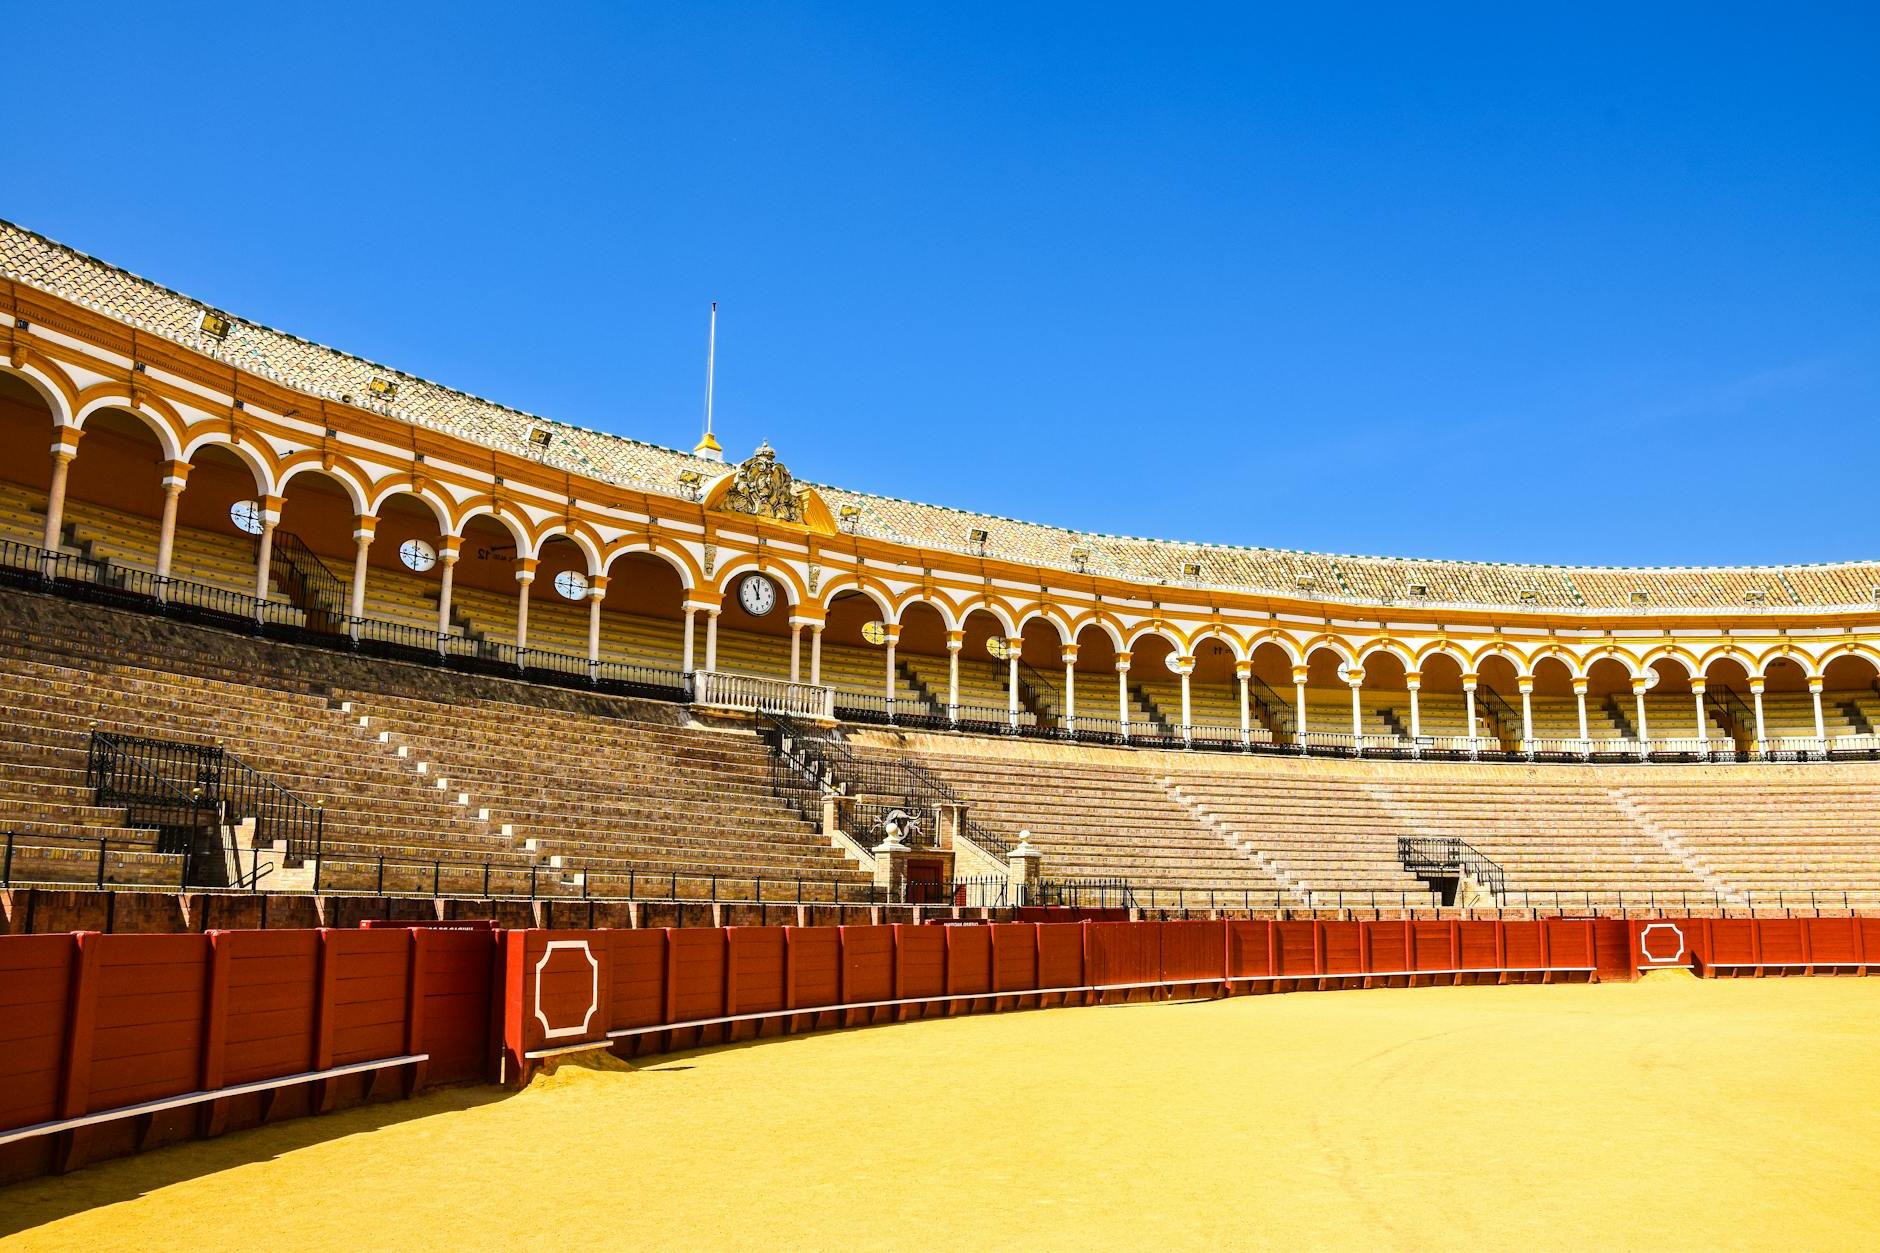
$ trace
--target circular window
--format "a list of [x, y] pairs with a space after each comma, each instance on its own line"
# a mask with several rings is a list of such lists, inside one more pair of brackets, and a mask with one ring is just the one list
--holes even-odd
[[437, 554], [432, 545], [420, 539], [413, 538], [406, 541], [399, 547], [399, 555], [402, 562], [407, 568], [420, 573], [428, 571], [437, 564]]
[[1005, 638], [995, 635], [987, 639], [986, 646], [988, 652], [994, 659], [1005, 660], [1011, 656], [1011, 647]]
[[877, 621], [871, 621], [863, 625], [861, 632], [864, 639], [869, 644], [878, 646], [886, 643], [887, 635], [884, 623]]
[[230, 520], [237, 529], [251, 535], [260, 535], [264, 529], [263, 511], [257, 500], [243, 500], [234, 503], [230, 508]]
[[577, 571], [569, 570], [558, 573], [554, 579], [554, 587], [559, 594], [568, 600], [580, 600], [585, 598], [588, 592], [589, 584], [585, 575]]

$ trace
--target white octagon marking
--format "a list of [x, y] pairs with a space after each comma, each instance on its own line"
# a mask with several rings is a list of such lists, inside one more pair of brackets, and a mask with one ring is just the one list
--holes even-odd
[[[577, 941], [549, 941], [535, 969], [535, 996], [534, 1013], [542, 1028], [546, 1039], [585, 1035], [593, 1017], [598, 1010], [598, 963], [585, 940]], [[541, 977], [555, 951], [560, 949], [579, 950], [589, 964], [591, 979], [590, 1003], [580, 1025], [558, 1027], [553, 1026], [544, 1012], [541, 1001]]]
[[[1655, 922], [1648, 925], [1640, 932], [1639, 941], [1641, 953], [1647, 961], [1656, 964], [1676, 963], [1682, 960], [1685, 952], [1685, 939], [1680, 928], [1676, 924], [1668, 922]], [[1657, 931], [1669, 932], [1670, 937], [1675, 937], [1675, 950], [1668, 955], [1662, 955], [1654, 950], [1652, 934]]]

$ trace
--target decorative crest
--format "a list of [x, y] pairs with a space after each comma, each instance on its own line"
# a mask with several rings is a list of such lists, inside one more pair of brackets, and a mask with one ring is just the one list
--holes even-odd
[[774, 449], [765, 441], [754, 454], [737, 468], [719, 506], [726, 511], [801, 523], [805, 521], [804, 490], [796, 486], [789, 471], [777, 461]]

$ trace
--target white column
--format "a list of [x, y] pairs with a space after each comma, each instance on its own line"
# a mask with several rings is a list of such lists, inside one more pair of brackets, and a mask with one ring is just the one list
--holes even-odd
[[1177, 660], [1177, 669], [1181, 682], [1182, 735], [1185, 741], [1192, 738], [1192, 715], [1191, 692], [1193, 659], [1184, 657]]
[[1811, 695], [1816, 739], [1826, 741], [1824, 714], [1822, 700], [1822, 694], [1825, 679], [1817, 677], [1808, 679], [1809, 691]]
[[1352, 667], [1348, 672], [1347, 682], [1350, 689], [1353, 744], [1354, 749], [1361, 749], [1363, 742], [1363, 716], [1361, 700], [1361, 687], [1363, 676], [1362, 668]]
[[1239, 661], [1235, 666], [1238, 690], [1239, 717], [1242, 743], [1249, 742], [1251, 730], [1250, 680], [1252, 665], [1251, 661]]
[[963, 633], [956, 631], [948, 631], [946, 647], [948, 654], [949, 671], [947, 699], [947, 708], [949, 720], [957, 720], [957, 709], [959, 702], [959, 671], [960, 653], [963, 647]]
[[1644, 677], [1637, 677], [1632, 680], [1635, 699], [1636, 726], [1640, 744], [1640, 753], [1644, 753], [1650, 737], [1645, 699], [1646, 684], [1648, 680]]
[[1465, 675], [1463, 683], [1467, 717], [1467, 735], [1469, 740], [1474, 741], [1477, 737], [1476, 675]]
[[[269, 595], [272, 538], [279, 519], [279, 501], [276, 497], [263, 501], [262, 517], [263, 528], [258, 539], [255, 596], [258, 602], [265, 602]], [[264, 614], [258, 604], [256, 614], [258, 621]]]
[[1531, 696], [1535, 680], [1531, 677], [1518, 677], [1517, 684], [1522, 704], [1522, 746], [1524, 751], [1533, 751], [1529, 746], [1534, 737], [1531, 702]]
[[1067, 730], [1074, 728], [1075, 712], [1075, 663], [1078, 653], [1077, 644], [1063, 645], [1061, 656], [1064, 666], [1064, 706], [1061, 712], [1063, 728]]
[[1763, 698], [1765, 680], [1760, 677], [1750, 679], [1750, 689], [1753, 701], [1755, 728], [1756, 750], [1760, 752], [1766, 738], [1764, 719]]
[[440, 539], [438, 558], [442, 566], [440, 578], [438, 624], [439, 648], [443, 649], [443, 641], [450, 633], [454, 569], [460, 555], [460, 537], [446, 536]]
[[682, 608], [683, 623], [682, 632], [682, 672], [689, 674], [695, 669], [695, 650], [696, 610], [689, 604], [684, 604]]
[[884, 685], [884, 695], [892, 711], [897, 685], [896, 658], [899, 629], [898, 625], [885, 624], [886, 638], [884, 644], [885, 666]]
[[1576, 700], [1579, 736], [1582, 742], [1589, 740], [1589, 730], [1586, 698], [1589, 682], [1586, 678], [1573, 678], [1572, 685]]
[[1702, 678], [1694, 678], [1691, 683], [1695, 706], [1696, 728], [1696, 736], [1701, 741], [1707, 741], [1711, 738], [1708, 731], [1705, 698], [1707, 687], [1706, 680]]
[[590, 606], [588, 649], [590, 666], [597, 665], [600, 659], [601, 623], [601, 611], [608, 580], [606, 575], [597, 575], [591, 579], [588, 593]]
[[1295, 739], [1303, 747], [1307, 730], [1306, 684], [1309, 670], [1304, 666], [1294, 666], [1292, 672], [1295, 688], [1295, 714], [1296, 718]]
[[711, 607], [706, 610], [707, 620], [705, 651], [705, 671], [715, 672], [717, 668], [717, 642], [720, 607]]
[[1008, 715], [1011, 727], [1017, 728], [1019, 719], [1019, 666], [1023, 643], [1022, 638], [1008, 638]]
[[[348, 612], [350, 618], [355, 619], [363, 617], [368, 565], [368, 555], [375, 533], [376, 519], [368, 516], [359, 516], [352, 536], [355, 541], [355, 556], [351, 582]], [[357, 627], [353, 626], [353, 635], [357, 638]]]
[[528, 638], [530, 595], [536, 571], [536, 561], [532, 559], [521, 559], [515, 574], [518, 584], [518, 593], [515, 638], [515, 646], [519, 653], [526, 651]]
[[802, 624], [793, 620], [789, 623], [790, 641], [789, 681], [794, 684], [801, 682], [801, 662]]
[[821, 686], [820, 674], [824, 623], [813, 623], [810, 628], [811, 632], [810, 682], [811, 686]]
[[1128, 686], [1128, 678], [1131, 662], [1131, 654], [1127, 651], [1116, 654], [1115, 667], [1118, 678], [1118, 715], [1120, 734], [1126, 741], [1130, 733], [1130, 700]]
[[53, 463], [48, 494], [47, 514], [42, 547], [50, 552], [58, 550], [70, 464], [75, 457], [78, 432], [72, 432], [62, 437], [72, 439], [73, 443], [60, 442], [50, 446]]
[[1421, 739], [1419, 695], [1420, 687], [1420, 675], [1411, 675], [1406, 677], [1410, 718], [1410, 734], [1413, 741]]
[[165, 464], [162, 484], [164, 496], [159, 532], [155, 574], [159, 585], [158, 596], [163, 597], [163, 584], [169, 580], [173, 561], [174, 543], [178, 509], [190, 467], [188, 462], [172, 461]]

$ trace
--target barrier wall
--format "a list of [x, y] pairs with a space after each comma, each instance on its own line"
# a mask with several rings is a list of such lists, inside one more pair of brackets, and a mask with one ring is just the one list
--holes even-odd
[[96, 1158], [366, 1101], [400, 1099], [434, 1083], [521, 1082], [551, 1057], [603, 1048], [632, 1055], [815, 1029], [1009, 1009], [1318, 989], [1634, 978], [1640, 970], [1685, 966], [1707, 976], [1863, 973], [1880, 964], [1880, 918], [1816, 917], [1783, 919], [1015, 922], [990, 924], [692, 928], [576, 931], [407, 928], [109, 935], [0, 936], [0, 1180], [70, 1168]]
[[486, 1080], [489, 1075], [495, 933], [415, 930], [216, 931], [201, 935], [67, 935], [0, 937], [0, 1179], [71, 1168], [85, 1161], [289, 1116], [408, 1095], [429, 1084]]

